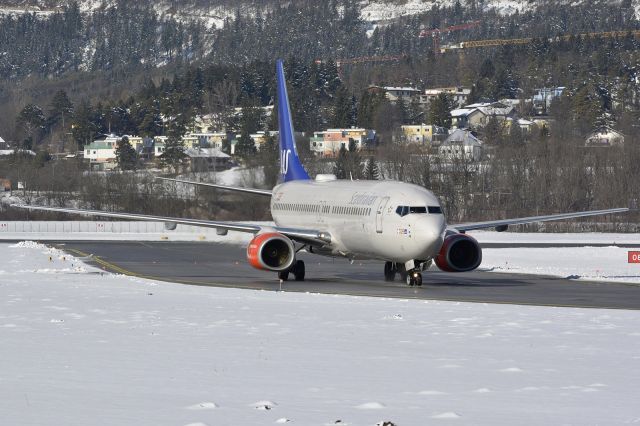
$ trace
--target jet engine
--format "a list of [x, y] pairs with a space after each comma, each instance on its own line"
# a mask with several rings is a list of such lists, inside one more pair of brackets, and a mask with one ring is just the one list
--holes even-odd
[[295, 249], [291, 240], [287, 237], [279, 233], [273, 232], [258, 234], [252, 239], [247, 248], [247, 257], [249, 262], [252, 267], [263, 270], [276, 271], [283, 271], [289, 269], [293, 264], [295, 260]]
[[442, 270], [448, 272], [466, 272], [476, 269], [480, 264], [482, 260], [482, 252], [479, 243], [473, 238], [465, 234], [453, 234], [445, 238], [441, 249], [435, 260], [436, 265]]

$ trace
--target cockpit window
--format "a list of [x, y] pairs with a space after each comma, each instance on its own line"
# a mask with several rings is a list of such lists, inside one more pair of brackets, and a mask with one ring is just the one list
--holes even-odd
[[398, 206], [396, 210], [396, 212], [398, 215], [402, 217], [408, 214], [408, 207], [404, 206]]
[[427, 212], [427, 208], [423, 206], [417, 206], [413, 207], [409, 207], [409, 213], [424, 214], [428, 213]]
[[409, 214], [427, 214], [425, 213], [434, 214], [442, 214], [441, 206], [399, 206], [396, 208], [396, 212], [399, 216], [403, 217]]

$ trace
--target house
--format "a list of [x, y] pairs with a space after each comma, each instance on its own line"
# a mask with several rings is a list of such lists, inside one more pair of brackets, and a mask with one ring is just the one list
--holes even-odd
[[451, 111], [452, 123], [453, 128], [463, 129], [467, 128], [476, 129], [486, 126], [490, 118], [494, 117], [500, 121], [505, 121], [508, 117], [512, 117], [515, 113], [513, 106], [507, 105], [497, 102], [491, 103], [479, 103], [468, 105], [463, 108], [456, 109]]
[[227, 134], [223, 132], [203, 132], [199, 133], [188, 133], [182, 137], [184, 144], [185, 148], [216, 148], [221, 149], [222, 147], [223, 141], [227, 138]]
[[112, 134], [100, 139], [95, 140], [84, 147], [84, 159], [90, 160], [90, 167], [100, 169], [113, 169], [116, 165], [116, 146], [121, 137]]
[[133, 148], [141, 158], [149, 159], [153, 156], [159, 155], [157, 139], [162, 138], [166, 139], [166, 137], [145, 138], [133, 135], [127, 135], [119, 136], [112, 134], [96, 140], [85, 146], [83, 153], [84, 159], [89, 160], [91, 168], [102, 170], [110, 170], [116, 167], [117, 163], [116, 156], [117, 143], [126, 136]]
[[[268, 136], [273, 136], [278, 142], [279, 135], [278, 131], [259, 131], [249, 135], [250, 138], [253, 142], [255, 147], [258, 152], [266, 141]], [[240, 139], [242, 135], [237, 133], [234, 138], [230, 142], [230, 151], [233, 156], [235, 153], [235, 148]], [[294, 132], [294, 135], [303, 137], [304, 133]], [[222, 148], [222, 142], [217, 148]]]
[[534, 121], [521, 118], [517, 119], [513, 117], [508, 117], [506, 120], [506, 125], [504, 128], [507, 135], [511, 130], [511, 126], [513, 126], [515, 121], [518, 125], [524, 134], [531, 134], [533, 130], [538, 127]]
[[443, 93], [449, 96], [456, 108], [460, 108], [467, 103], [471, 90], [471, 89], [463, 87], [444, 87], [440, 88], [426, 89], [423, 94], [420, 95], [420, 103], [426, 107], [429, 107], [432, 101], [436, 99], [439, 95]]
[[257, 150], [260, 150], [265, 142], [266, 142], [269, 136], [274, 137], [278, 142], [279, 135], [278, 131], [259, 131], [253, 134], [250, 134], [250, 137], [253, 141], [255, 145]]
[[189, 163], [190, 171], [197, 172], [221, 170], [229, 168], [230, 156], [217, 148], [187, 148], [184, 152]]
[[328, 129], [324, 131], [316, 131], [310, 139], [310, 147], [311, 151], [319, 155], [331, 157], [336, 156], [342, 147], [348, 150], [350, 147], [350, 140], [354, 141], [357, 149], [361, 149], [365, 145], [371, 143], [375, 140], [375, 130], [354, 127], [346, 129]]
[[463, 159], [473, 161], [477, 161], [481, 160], [483, 147], [482, 142], [473, 135], [469, 130], [461, 129], [457, 129], [447, 137], [447, 139], [439, 146], [438, 151], [439, 155], [443, 158], [450, 159]]
[[446, 139], [448, 134], [445, 128], [433, 125], [419, 124], [421, 125], [402, 125], [401, 127], [402, 137], [405, 142], [410, 143], [426, 144], [439, 143]]
[[144, 145], [144, 141], [142, 137], [126, 135], [118, 136], [111, 134], [101, 139], [97, 139], [84, 147], [84, 159], [88, 159], [92, 168], [103, 169], [111, 169], [115, 167], [116, 163], [116, 150], [118, 142], [126, 136], [132, 146], [137, 151], [141, 151]]
[[586, 137], [585, 142], [585, 147], [604, 147], [623, 146], [625, 138], [623, 134], [607, 126], [601, 126], [592, 132]]
[[421, 91], [417, 89], [410, 87], [397, 87], [387, 86], [383, 87], [377, 86], [370, 86], [367, 90], [370, 92], [384, 93], [386, 97], [390, 102], [394, 104], [401, 100], [406, 103], [410, 103], [412, 99], [417, 98], [421, 95]]
[[533, 106], [534, 110], [537, 115], [546, 115], [548, 111], [553, 100], [561, 97], [567, 87], [556, 87], [554, 88], [544, 88], [536, 89], [536, 93], [532, 97]]

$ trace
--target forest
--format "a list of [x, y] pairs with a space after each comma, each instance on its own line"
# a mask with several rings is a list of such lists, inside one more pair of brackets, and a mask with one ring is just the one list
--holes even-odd
[[[328, 127], [361, 126], [378, 130], [377, 145], [346, 160], [349, 176], [364, 177], [366, 160], [373, 159], [378, 177], [405, 180], [434, 189], [442, 199], [451, 220], [470, 220], [500, 216], [629, 205], [639, 198], [636, 182], [640, 179], [638, 61], [639, 40], [631, 33], [612, 38], [578, 37], [581, 33], [597, 31], [630, 31], [639, 28], [631, 2], [594, 1], [569, 8], [546, 3], [525, 13], [503, 16], [469, 2], [390, 22], [373, 29], [360, 16], [358, 1], [332, 0], [319, 5], [314, 1], [274, 2], [247, 16], [238, 13], [218, 29], [209, 29], [197, 20], [187, 21], [160, 16], [144, 3], [117, 2], [86, 14], [73, 3], [46, 18], [25, 15], [0, 18], [0, 100], [0, 134], [5, 140], [43, 152], [33, 160], [14, 160], [23, 166], [33, 168], [33, 181], [54, 193], [47, 151], [71, 146], [80, 148], [99, 134], [180, 135], [199, 114], [215, 114], [222, 127], [242, 133], [275, 129], [275, 119], [239, 120], [228, 112], [239, 107], [247, 117], [257, 107], [274, 104], [274, 57], [284, 57], [296, 131], [311, 132]], [[396, 144], [393, 137], [398, 126], [437, 119], [432, 112], [416, 105], [394, 104], [366, 89], [372, 85], [411, 86], [420, 89], [445, 86], [466, 86], [472, 89], [470, 102], [530, 98], [537, 87], [566, 86], [565, 94], [549, 111], [552, 125], [532, 135], [505, 134], [482, 128], [477, 135], [487, 143], [489, 154], [481, 165], [440, 163], [427, 149]], [[431, 39], [417, 37], [421, 28], [439, 28], [474, 20], [482, 23], [471, 29], [443, 36], [443, 44], [476, 39], [535, 37], [533, 43], [437, 54]], [[625, 134], [625, 147], [596, 152], [582, 148], [585, 135], [599, 125], [610, 125]], [[400, 55], [396, 61], [337, 65], [343, 57]], [[337, 165], [305, 156], [306, 165], [314, 171], [332, 172]], [[144, 203], [116, 201], [110, 207], [150, 209]], [[0, 162], [0, 175], [16, 174], [15, 163]], [[86, 187], [86, 178], [71, 179], [77, 192]], [[524, 118], [532, 113], [524, 105], [519, 112]], [[577, 35], [564, 41], [553, 37], [569, 34]], [[245, 161], [265, 162], [269, 155]], [[134, 191], [130, 201], [144, 195]], [[203, 205], [198, 215], [207, 215]]]

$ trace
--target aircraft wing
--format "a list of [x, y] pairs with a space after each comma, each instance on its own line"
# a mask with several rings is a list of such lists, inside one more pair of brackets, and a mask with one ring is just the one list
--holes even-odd
[[116, 212], [110, 212], [95, 210], [88, 210], [68, 208], [34, 206], [30, 205], [21, 205], [13, 204], [12, 207], [31, 210], [58, 212], [90, 216], [105, 217], [144, 221], [155, 221], [212, 228], [255, 234], [263, 230], [270, 230], [278, 232], [292, 239], [300, 242], [321, 245], [327, 244], [332, 240], [328, 233], [315, 230], [299, 228], [290, 228], [274, 226], [273, 227], [260, 225], [235, 222], [203, 220], [199, 219], [177, 218], [132, 213]]
[[610, 209], [567, 213], [528, 217], [509, 219], [481, 222], [449, 225], [448, 229], [454, 230], [459, 232], [463, 232], [483, 229], [494, 228], [498, 231], [505, 231], [509, 225], [515, 225], [549, 221], [554, 221], [575, 218], [626, 212], [630, 210], [629, 208], [616, 208]]
[[189, 184], [191, 185], [204, 186], [220, 189], [254, 194], [266, 196], [272, 196], [272, 190], [267, 190], [252, 188], [230, 186], [211, 183], [191, 181], [179, 179], [166, 178], [162, 177], [154, 177], [157, 179], [167, 181]]

